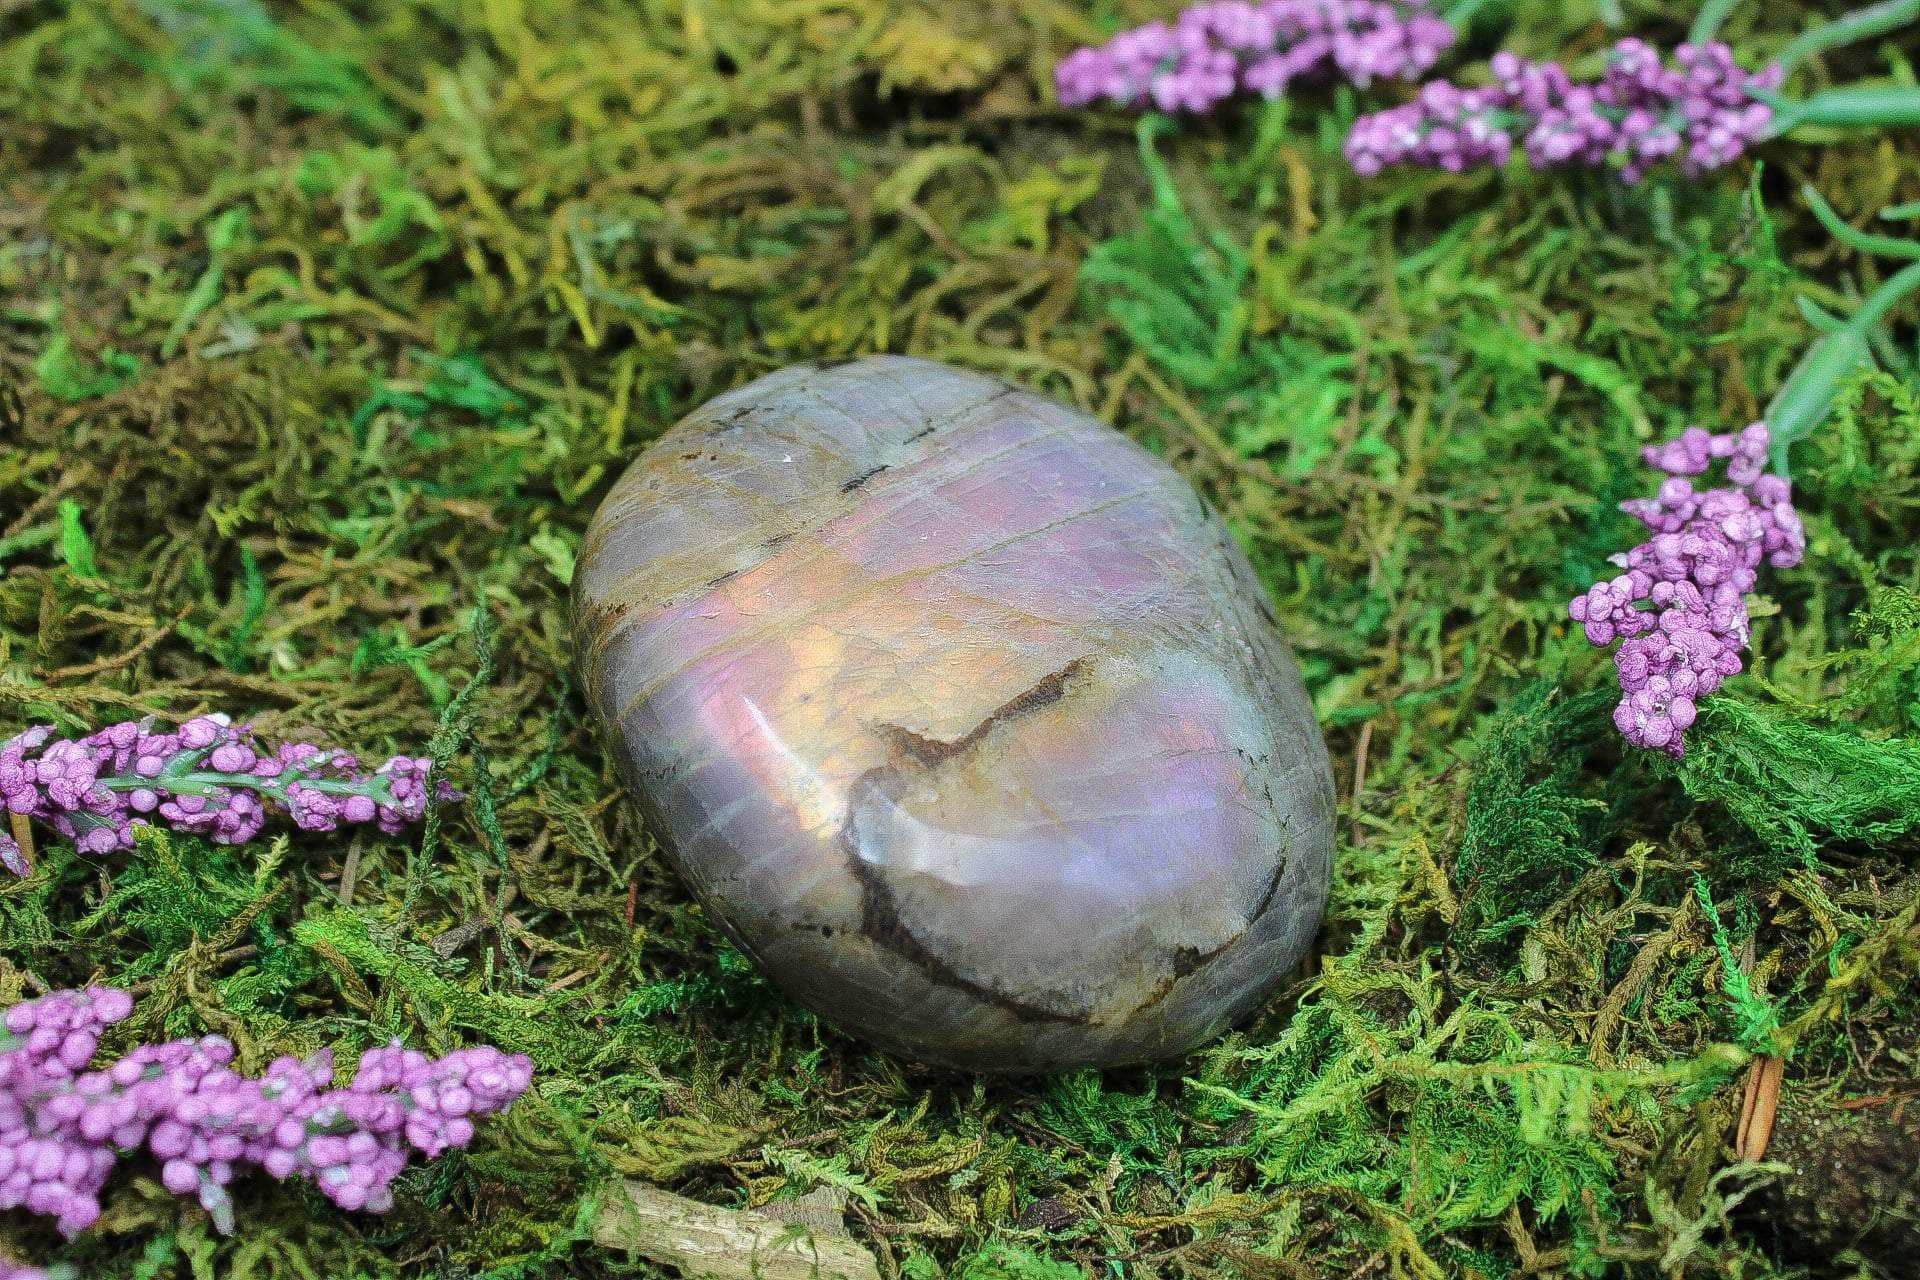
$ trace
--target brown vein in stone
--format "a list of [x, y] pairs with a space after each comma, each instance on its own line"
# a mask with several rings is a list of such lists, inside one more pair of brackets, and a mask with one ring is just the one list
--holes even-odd
[[948, 741], [930, 738], [898, 725], [882, 724], [877, 727], [894, 754], [907, 754], [924, 767], [935, 766], [973, 747], [999, 723], [1056, 702], [1064, 695], [1066, 683], [1082, 671], [1088, 661], [1084, 658], [1076, 658], [1060, 669], [1042, 678], [1030, 688], [991, 711], [980, 723], [959, 738]]
[[863, 893], [860, 931], [882, 948], [917, 966], [937, 985], [959, 990], [984, 1004], [1004, 1011], [1022, 1022], [1049, 1022], [1073, 1025], [1091, 1025], [1088, 1015], [1057, 1012], [1022, 1000], [960, 974], [913, 935], [901, 918], [891, 888], [877, 870], [858, 855], [849, 830], [846, 834], [851, 871]]
[[[891, 889], [878, 869], [861, 857], [853, 831], [857, 799], [853, 799], [840, 835], [852, 874], [863, 892], [861, 931], [880, 946], [921, 968], [935, 983], [958, 989], [1021, 1020], [1093, 1025], [1091, 1016], [1058, 1013], [1029, 1003], [961, 975], [916, 938], [902, 920]], [[894, 725], [879, 726], [894, 755], [910, 758], [869, 770], [851, 788], [855, 797], [869, 787], [893, 799], [906, 768], [934, 768], [975, 747], [993, 728], [1009, 719], [1052, 704], [1065, 695], [1067, 683], [1084, 669], [1087, 660], [1081, 657], [1045, 677], [1024, 692], [1002, 704], [965, 735], [946, 742]], [[1272, 906], [1291, 862], [1284, 853], [1244, 925], [1225, 940], [1206, 950], [1189, 946], [1175, 948], [1171, 955], [1171, 971], [1127, 1016], [1132, 1016], [1164, 1000], [1183, 980], [1231, 948]]]
[[907, 771], [934, 767], [971, 749], [999, 724], [1053, 704], [1065, 695], [1068, 681], [1085, 669], [1087, 660], [1079, 657], [1001, 705], [966, 734], [949, 742], [933, 739], [895, 725], [880, 726], [896, 760], [866, 771], [849, 790], [848, 812], [839, 836], [851, 873], [862, 892], [861, 932], [877, 945], [919, 967], [934, 983], [958, 990], [1021, 1021], [1092, 1025], [1089, 1015], [1061, 1013], [1028, 1002], [960, 974], [948, 962], [921, 942], [903, 921], [892, 888], [879, 868], [862, 858], [855, 832], [855, 816], [863, 795], [872, 791], [894, 803]]

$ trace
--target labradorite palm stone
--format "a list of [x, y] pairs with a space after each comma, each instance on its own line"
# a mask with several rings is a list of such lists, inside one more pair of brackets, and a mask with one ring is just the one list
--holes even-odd
[[1250, 1011], [1301, 958], [1316, 931], [1329, 885], [1334, 803], [1327, 754], [1300, 679], [1255, 576], [1221, 520], [1166, 464], [1097, 420], [996, 379], [914, 358], [881, 357], [789, 368], [708, 402], [651, 445], [614, 487], [590, 526], [575, 574], [577, 660], [594, 712], [651, 829], [695, 895], [781, 988], [833, 1022], [907, 1058], [979, 1071], [1022, 1072], [1150, 1060], [1194, 1047]]

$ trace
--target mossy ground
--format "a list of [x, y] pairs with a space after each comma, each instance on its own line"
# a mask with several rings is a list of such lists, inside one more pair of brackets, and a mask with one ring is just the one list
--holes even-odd
[[[102, 863], [50, 842], [32, 879], [0, 886], [0, 1001], [93, 979], [138, 988], [131, 1038], [220, 1031], [252, 1066], [279, 1052], [402, 1038], [436, 1050], [481, 1037], [535, 1057], [538, 1089], [464, 1153], [410, 1174], [391, 1216], [342, 1215], [303, 1187], [248, 1181], [228, 1240], [129, 1161], [99, 1227], [72, 1245], [18, 1214], [0, 1219], [0, 1252], [75, 1263], [87, 1277], [603, 1276], [648, 1270], [586, 1242], [598, 1188], [624, 1174], [727, 1205], [842, 1187], [889, 1276], [1013, 1277], [1896, 1276], [1913, 1251], [1797, 1262], [1744, 1193], [1781, 1174], [1735, 1161], [1728, 1142], [1749, 1052], [1788, 1054], [1786, 1107], [1855, 1115], [1913, 1091], [1913, 1057], [1882, 1053], [1920, 1013], [1920, 423], [1910, 309], [1896, 317], [1891, 376], [1861, 382], [1793, 464], [1813, 543], [1802, 568], [1765, 576], [1751, 670], [1708, 704], [1683, 767], [1622, 749], [1609, 724], [1611, 664], [1568, 630], [1563, 607], [1634, 534], [1613, 504], [1650, 487], [1636, 447], [1688, 423], [1748, 423], [1813, 336], [1796, 297], [1841, 310], [1885, 269], [1829, 240], [1796, 195], [1811, 180], [1853, 221], [1920, 194], [1920, 145], [1912, 131], [1784, 141], [1702, 183], [1666, 174], [1632, 190], [1594, 173], [1352, 176], [1338, 150], [1353, 113], [1399, 92], [1326, 90], [1181, 126], [1051, 108], [1044, 84], [1061, 52], [1166, 6], [1033, 0], [640, 0], [635, 4], [28, 1], [0, 9], [0, 732], [221, 709], [370, 755], [431, 742], [471, 797], [422, 838], [298, 838], [227, 850], [176, 837]], [[568, 678], [567, 575], [594, 502], [633, 451], [703, 398], [790, 361], [879, 349], [918, 352], [1001, 373], [1089, 408], [1162, 451], [1225, 509], [1267, 578], [1326, 725], [1342, 793], [1339, 885], [1319, 956], [1258, 1020], [1203, 1054], [1155, 1069], [987, 1084], [899, 1065], [843, 1038], [774, 994], [700, 916], [629, 812]], [[1604, 47], [1608, 5], [1494, 5], [1457, 68], [1503, 41], [1536, 56]], [[1915, 75], [1898, 36], [1827, 58], [1801, 84]], [[1751, 61], [1812, 20], [1796, 2], [1741, 6], [1728, 33]], [[1686, 11], [1628, 2], [1627, 30], [1678, 40]]]

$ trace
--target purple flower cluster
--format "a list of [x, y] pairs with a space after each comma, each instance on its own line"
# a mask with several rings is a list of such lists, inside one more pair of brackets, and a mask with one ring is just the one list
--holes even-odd
[[[1804, 530], [1785, 478], [1764, 472], [1771, 433], [1757, 422], [1741, 431], [1715, 435], [1695, 426], [1670, 442], [1644, 450], [1646, 463], [1669, 476], [1654, 498], [1628, 501], [1621, 508], [1647, 525], [1651, 538], [1614, 561], [1626, 571], [1572, 599], [1567, 610], [1596, 647], [1623, 640], [1615, 656], [1623, 696], [1613, 717], [1620, 731], [1633, 745], [1661, 749], [1677, 759], [1684, 754], [1683, 732], [1695, 720], [1697, 700], [1740, 671], [1750, 631], [1745, 595], [1753, 589], [1762, 559], [1781, 569], [1799, 563], [1805, 548]], [[1725, 461], [1730, 486], [1699, 492], [1687, 477], [1701, 475], [1716, 461]]]
[[1415, 4], [1375, 0], [1213, 0], [1188, 6], [1172, 23], [1154, 22], [1120, 33], [1102, 47], [1078, 49], [1056, 65], [1058, 101], [1072, 108], [1103, 99], [1128, 107], [1152, 106], [1164, 112], [1205, 112], [1240, 91], [1274, 99], [1284, 94], [1292, 80], [1336, 74], [1362, 87], [1375, 78], [1414, 78], [1428, 71], [1457, 37], [1451, 25]]
[[222, 1233], [234, 1229], [228, 1185], [242, 1165], [257, 1165], [276, 1178], [307, 1177], [341, 1209], [383, 1211], [392, 1205], [390, 1186], [415, 1150], [430, 1158], [471, 1141], [475, 1118], [503, 1111], [531, 1085], [531, 1061], [487, 1046], [458, 1050], [436, 1060], [397, 1044], [364, 1052], [351, 1086], [333, 1089], [331, 1054], [277, 1058], [257, 1080], [232, 1070], [233, 1045], [216, 1035], [140, 1047], [104, 1070], [87, 1070], [103, 1029], [129, 1015], [133, 1001], [124, 990], [94, 987], [51, 994], [7, 1009], [0, 1030], [0, 1210], [21, 1207], [52, 1218], [69, 1237], [91, 1225], [101, 1213], [98, 1194], [120, 1154], [144, 1147], [161, 1162], [161, 1182], [176, 1195], [194, 1194]]
[[79, 1280], [77, 1271], [70, 1267], [61, 1266], [48, 1269], [17, 1263], [0, 1257], [0, 1280]]
[[[135, 826], [156, 821], [230, 845], [252, 839], [266, 822], [268, 802], [286, 811], [301, 830], [332, 831], [340, 825], [375, 822], [390, 835], [423, 818], [428, 805], [430, 758], [397, 756], [367, 774], [352, 755], [297, 742], [269, 752], [246, 725], [234, 726], [226, 715], [213, 714], [187, 721], [172, 733], [155, 733], [151, 720], [119, 723], [77, 740], [53, 739], [51, 726], [34, 726], [0, 746], [0, 809], [39, 820], [72, 839], [83, 852], [100, 854], [132, 846]], [[30, 868], [15, 840], [0, 834], [0, 866], [23, 876]], [[437, 792], [443, 800], [458, 795], [442, 781]]]
[[1654, 164], [1677, 156], [1690, 175], [1727, 165], [1770, 132], [1774, 112], [1749, 91], [1778, 89], [1784, 73], [1777, 64], [1751, 76], [1740, 69], [1725, 43], [1680, 44], [1669, 67], [1648, 43], [1630, 37], [1616, 43], [1598, 83], [1575, 83], [1559, 63], [1535, 63], [1502, 51], [1491, 60], [1492, 83], [1482, 88], [1462, 88], [1443, 81], [1428, 82], [1413, 103], [1360, 117], [1350, 131], [1345, 151], [1356, 172], [1370, 176], [1396, 164], [1411, 164], [1457, 172], [1480, 165], [1504, 166], [1517, 140], [1534, 169], [1619, 162], [1623, 180], [1636, 183]]

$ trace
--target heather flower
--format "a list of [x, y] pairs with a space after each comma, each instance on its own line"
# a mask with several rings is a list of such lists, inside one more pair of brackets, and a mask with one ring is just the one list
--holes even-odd
[[[1668, 475], [1655, 497], [1620, 504], [1650, 529], [1649, 539], [1614, 560], [1624, 572], [1573, 598], [1567, 610], [1596, 647], [1621, 641], [1615, 657], [1622, 697], [1613, 717], [1620, 732], [1634, 745], [1663, 750], [1676, 759], [1684, 755], [1684, 732], [1697, 717], [1698, 700], [1740, 671], [1750, 632], [1746, 596], [1754, 589], [1761, 561], [1783, 569], [1799, 562], [1805, 550], [1804, 528], [1790, 501], [1790, 486], [1783, 477], [1765, 472], [1771, 433], [1758, 422], [1741, 431], [1715, 435], [1694, 426], [1673, 440], [1643, 450], [1646, 464]], [[1700, 492], [1690, 481], [1717, 463], [1725, 463], [1729, 486]]]
[[43, 1268], [21, 1264], [0, 1257], [0, 1280], [78, 1280], [78, 1273], [76, 1269], [66, 1266]]
[[1534, 169], [1616, 163], [1625, 182], [1637, 182], [1655, 164], [1677, 158], [1688, 175], [1696, 175], [1730, 163], [1774, 130], [1774, 110], [1755, 96], [1779, 88], [1785, 70], [1776, 63], [1753, 75], [1741, 70], [1725, 43], [1680, 44], [1668, 66], [1647, 42], [1629, 37], [1615, 44], [1601, 79], [1592, 83], [1575, 82], [1560, 63], [1527, 61], [1505, 50], [1490, 60], [1491, 84], [1467, 89], [1443, 82], [1427, 83], [1413, 103], [1360, 117], [1349, 133], [1345, 151], [1356, 172], [1370, 176], [1394, 165], [1411, 164], [1457, 172], [1485, 165], [1503, 166], [1518, 146]]
[[99, 1193], [119, 1156], [143, 1147], [159, 1162], [162, 1185], [176, 1194], [194, 1196], [224, 1234], [235, 1228], [228, 1186], [243, 1168], [256, 1165], [277, 1179], [306, 1177], [341, 1209], [383, 1211], [392, 1205], [391, 1185], [415, 1152], [432, 1159], [473, 1139], [475, 1118], [505, 1111], [531, 1084], [531, 1061], [487, 1045], [459, 1050], [437, 1059], [395, 1044], [365, 1051], [351, 1086], [334, 1089], [331, 1053], [277, 1059], [256, 1079], [233, 1070], [233, 1045], [218, 1035], [142, 1046], [104, 1069], [88, 1070], [103, 1029], [129, 1016], [133, 1003], [126, 991], [92, 986], [83, 991], [62, 991], [10, 1007], [0, 1021], [0, 1209], [22, 1208], [51, 1218], [71, 1238], [100, 1216]]
[[1450, 24], [1415, 4], [1391, 0], [1212, 0], [1187, 7], [1172, 23], [1154, 22], [1119, 33], [1104, 46], [1079, 49], [1057, 64], [1055, 77], [1059, 102], [1071, 108], [1104, 99], [1126, 107], [1153, 107], [1164, 112], [1206, 112], [1239, 92], [1273, 99], [1283, 95], [1294, 80], [1339, 77], [1362, 87], [1376, 78], [1414, 78], [1429, 70], [1457, 36]]
[[[374, 823], [389, 835], [423, 819], [431, 797], [454, 798], [457, 794], [444, 781], [430, 780], [431, 758], [396, 756], [372, 771], [361, 770], [356, 756], [294, 742], [269, 750], [246, 725], [235, 726], [226, 715], [214, 714], [189, 720], [172, 733], [157, 733], [151, 720], [119, 723], [77, 740], [53, 739], [51, 726], [35, 726], [0, 745], [0, 808], [43, 822], [74, 841], [83, 853], [104, 854], [132, 846], [135, 827], [156, 821], [227, 845], [251, 840], [266, 825], [272, 805], [303, 830], [326, 832], [345, 824]], [[30, 870], [24, 852], [14, 839], [0, 834], [0, 867], [22, 876]]]

